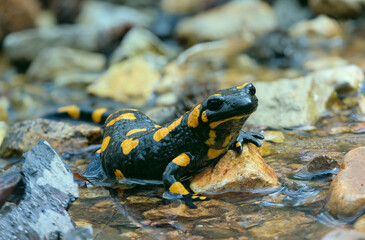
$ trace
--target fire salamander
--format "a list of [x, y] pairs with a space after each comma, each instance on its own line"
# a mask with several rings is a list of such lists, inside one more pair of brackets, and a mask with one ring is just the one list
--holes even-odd
[[103, 108], [88, 112], [83, 112], [75, 106], [64, 107], [59, 109], [59, 114], [65, 114], [76, 119], [80, 118], [89, 119], [97, 123], [102, 123], [105, 119], [102, 145], [98, 151], [96, 157], [91, 164], [93, 169], [97, 169], [96, 165], [110, 178], [121, 180], [126, 178], [139, 179], [162, 180], [165, 188], [164, 198], [169, 199], [182, 198], [189, 207], [196, 208], [192, 201], [203, 201], [209, 199], [199, 194], [192, 194], [184, 186], [181, 181], [195, 174], [216, 161], [231, 148], [241, 152], [243, 143], [251, 142], [258, 146], [261, 146], [259, 139], [263, 139], [263, 135], [242, 131], [242, 127], [246, 120], [256, 109], [258, 105], [258, 101], [255, 95], [256, 91], [252, 83], [247, 83], [241, 86], [218, 91], [207, 98], [200, 104], [174, 121], [163, 126], [159, 126], [145, 115], [135, 109], [124, 109], [108, 115], [107, 110]]

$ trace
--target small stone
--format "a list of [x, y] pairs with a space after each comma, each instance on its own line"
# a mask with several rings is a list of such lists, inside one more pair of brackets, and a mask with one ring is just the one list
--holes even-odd
[[349, 62], [346, 60], [338, 56], [325, 56], [323, 57], [317, 57], [313, 59], [309, 59], [303, 63], [303, 67], [308, 70], [311, 71], [316, 71], [324, 69], [339, 67], [349, 65]]
[[91, 73], [84, 72], [80, 73], [64, 73], [55, 77], [54, 80], [55, 87], [65, 87], [75, 89], [84, 89], [91, 84], [101, 77], [102, 73]]
[[312, 10], [316, 13], [319, 14], [325, 14], [329, 16], [338, 18], [341, 17], [348, 17], [353, 18], [359, 16], [363, 13], [363, 8], [365, 4], [365, 1], [363, 0], [350, 1], [346, 0], [309, 0], [309, 5]]
[[329, 191], [329, 196], [326, 208], [333, 216], [337, 217], [348, 218], [355, 217], [362, 210], [365, 203], [365, 177], [364, 173], [365, 169], [365, 165], [363, 164], [365, 160], [365, 147], [361, 147], [352, 150], [345, 155], [345, 159], [341, 164], [339, 173], [331, 184]]
[[172, 106], [164, 106], [162, 107], [156, 107], [149, 110], [145, 113], [149, 118], [160, 125], [171, 121], [175, 119], [176, 119], [176, 107]]
[[346, 89], [347, 90], [357, 91], [364, 78], [363, 73], [359, 67], [353, 65], [317, 71], [306, 76], [295, 79], [282, 79], [271, 82], [254, 82], [257, 91], [256, 96], [261, 102], [256, 112], [248, 119], [247, 123], [257, 125], [264, 125], [274, 127], [289, 127], [303, 125], [308, 125], [313, 123], [320, 118], [321, 115], [325, 113], [328, 102], [336, 93]]
[[2, 143], [4, 138], [5, 138], [8, 128], [6, 123], [2, 121], [0, 121], [0, 147]]
[[161, 202], [162, 200], [158, 198], [151, 197], [139, 196], [130, 196], [125, 199], [129, 202], [127, 203], [136, 204], [156, 204]]
[[27, 72], [27, 77], [32, 80], [39, 81], [43, 81], [52, 80], [57, 77], [65, 74], [85, 72], [97, 72], [102, 71], [106, 63], [106, 59], [104, 55], [95, 53], [63, 47], [58, 47], [56, 48], [46, 49], [41, 52], [32, 62]]
[[351, 124], [347, 124], [330, 128], [329, 133], [330, 135], [334, 135], [344, 133], [358, 133], [360, 134], [365, 132], [365, 123], [349, 123]]
[[314, 19], [300, 22], [294, 25], [289, 29], [289, 33], [291, 36], [296, 38], [305, 37], [311, 40], [326, 40], [334, 38], [342, 39], [343, 35], [342, 31], [337, 21], [328, 17], [325, 15], [320, 15]]
[[361, 94], [359, 94], [358, 99], [358, 107], [360, 114], [364, 114], [365, 116], [365, 95]]
[[337, 229], [330, 232], [323, 237], [322, 240], [358, 240], [363, 239], [365, 238], [365, 234], [364, 232], [348, 229]]
[[79, 197], [82, 199], [94, 199], [100, 197], [100, 198], [105, 197], [111, 196], [109, 190], [106, 189], [102, 187], [98, 187], [92, 186], [94, 187], [80, 188], [79, 191]]
[[19, 157], [26, 151], [27, 151], [37, 144], [41, 140], [47, 140], [58, 152], [75, 151], [94, 143], [98, 143], [101, 139], [101, 131], [100, 127], [87, 124], [74, 125], [70, 123], [61, 122], [44, 119], [37, 119], [35, 120], [29, 120], [15, 124], [9, 128], [8, 133], [4, 139], [2, 144], [0, 147], [0, 156], [5, 158], [10, 157]]
[[278, 24], [275, 14], [269, 5], [265, 2], [254, 0], [249, 0], [245, 1], [233, 1], [223, 5], [201, 13], [193, 17], [186, 18], [180, 22], [177, 28], [177, 37], [188, 41], [191, 45], [195, 43], [233, 38], [240, 38], [246, 34], [250, 34], [261, 35], [269, 32], [276, 28]]
[[176, 97], [175, 93], [165, 93], [167, 94], [160, 95], [156, 100], [156, 106], [173, 106], [177, 104], [178, 100], [177, 95]]
[[8, 99], [4, 97], [0, 97], [0, 122], [8, 122], [8, 109], [10, 104]]
[[89, 93], [102, 97], [108, 97], [118, 101], [129, 103], [135, 106], [140, 106], [147, 103], [151, 96], [160, 77], [160, 73], [154, 64], [149, 62], [143, 56], [136, 56], [125, 61], [112, 65], [94, 84], [90, 85], [87, 89]]
[[340, 167], [339, 166], [338, 162], [333, 159], [332, 158], [330, 155], [322, 154], [314, 158], [313, 159], [308, 165], [308, 171], [311, 172], [319, 171], [324, 170], [328, 170], [336, 168]]
[[161, 3], [161, 7], [163, 11], [170, 14], [183, 15], [195, 13], [207, 7], [211, 4], [211, 0], [202, 0], [198, 1], [192, 0], [182, 0], [178, 1], [172, 0], [162, 0]]
[[255, 192], [255, 189], [270, 188], [274, 188], [280, 186], [278, 179], [273, 169], [267, 165], [259, 153], [259, 149], [252, 144], [245, 144], [243, 147], [243, 152], [239, 154], [232, 150], [229, 150], [218, 162], [214, 167], [209, 167], [193, 177], [191, 181], [190, 187], [194, 192], [215, 194], [229, 191], [236, 192], [242, 191]]
[[275, 143], [283, 143], [285, 139], [285, 137], [283, 133], [284, 132], [278, 131], [265, 131], [263, 135], [264, 135], [265, 139], [263, 140], [268, 141]]
[[362, 216], [358, 218], [353, 226], [353, 229], [358, 231], [365, 232], [365, 215], [362, 215]]

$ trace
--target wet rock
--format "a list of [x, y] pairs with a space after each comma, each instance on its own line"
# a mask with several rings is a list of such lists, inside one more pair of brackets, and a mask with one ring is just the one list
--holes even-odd
[[304, 21], [298, 23], [294, 25], [289, 29], [289, 33], [291, 37], [298, 38], [307, 38], [313, 41], [327, 41], [334, 38], [341, 39], [343, 38], [343, 34], [341, 29], [337, 21], [328, 17], [325, 15], [321, 15], [312, 20]]
[[365, 160], [365, 147], [361, 147], [352, 150], [345, 155], [345, 159], [341, 164], [339, 173], [330, 186], [329, 192], [329, 196], [326, 208], [332, 215], [338, 218], [353, 218], [357, 216], [363, 211], [363, 207], [365, 203], [365, 178], [364, 173], [365, 169], [365, 165], [363, 164]]
[[248, 120], [249, 124], [264, 125], [274, 127], [286, 127], [310, 124], [316, 121], [326, 110], [327, 104], [336, 92], [347, 91], [357, 91], [364, 78], [362, 71], [356, 66], [345, 66], [336, 68], [323, 70], [315, 72], [306, 76], [295, 79], [282, 79], [272, 82], [255, 82], [254, 84], [257, 90], [256, 94], [260, 102], [258, 109]]
[[127, 30], [134, 26], [147, 27], [151, 24], [151, 19], [146, 12], [142, 12], [136, 9], [104, 1], [87, 1], [84, 5], [76, 21], [78, 23], [89, 27], [103, 35], [108, 42], [119, 39], [125, 34]]
[[11, 202], [16, 203], [20, 200], [21, 196], [22, 195], [20, 190], [23, 185], [22, 179], [22, 175], [21, 175], [19, 170], [15, 168], [11, 168], [6, 171], [0, 174], [0, 208], [2, 207], [5, 202]]
[[311, 59], [306, 60], [303, 64], [303, 67], [308, 70], [313, 71], [315, 71], [330, 68], [339, 67], [349, 65], [349, 62], [346, 60], [338, 56], [325, 56], [323, 57], [318, 57]]
[[210, 0], [204, 0], [200, 1], [188, 0], [177, 1], [171, 0], [162, 0], [161, 3], [161, 9], [165, 12], [170, 14], [183, 15], [195, 13], [207, 7], [211, 2]]
[[148, 30], [141, 28], [132, 28], [126, 35], [123, 39], [119, 47], [113, 53], [111, 58], [111, 62], [114, 63], [119, 62], [128, 58], [139, 55], [142, 55], [148, 52], [154, 54], [158, 56], [170, 56], [173, 54], [171, 48], [166, 45], [150, 32]]
[[8, 35], [4, 40], [3, 45], [6, 54], [12, 61], [30, 61], [33, 59], [44, 49], [61, 46], [92, 51], [96, 50], [100, 48], [99, 37], [99, 33], [86, 27], [78, 25], [60, 25], [48, 28], [39, 28], [20, 31]]
[[365, 215], [362, 216], [358, 218], [353, 226], [353, 230], [354, 229], [358, 231], [365, 232]]
[[112, 65], [105, 73], [105, 74], [87, 89], [89, 93], [102, 97], [108, 97], [118, 101], [126, 102], [136, 106], [140, 106], [146, 103], [150, 98], [160, 77], [160, 73], [154, 64], [148, 61], [142, 56], [137, 56], [128, 60]]
[[24, 154], [24, 160], [22, 170], [24, 185], [24, 196], [17, 205], [7, 203], [1, 208], [0, 223], [1, 239], [54, 239], [67, 233], [75, 229], [73, 222], [65, 210], [70, 203], [78, 197], [78, 191], [77, 184], [73, 182], [73, 177], [71, 172], [56, 153], [47, 142], [41, 141], [38, 145], [28, 152]]
[[39, 3], [35, 0], [2, 0], [0, 3], [0, 41], [9, 33], [26, 29], [31, 28], [35, 26], [35, 21], [39, 11]]
[[193, 177], [191, 181], [190, 187], [194, 192], [201, 193], [217, 193], [245, 191], [250, 192], [258, 192], [264, 188], [274, 188], [280, 185], [277, 177], [273, 169], [267, 165], [261, 156], [259, 149], [252, 144], [247, 144], [243, 146], [243, 152], [239, 154], [232, 150], [229, 150], [218, 162], [214, 167], [209, 167]]
[[278, 131], [265, 131], [263, 134], [263, 136], [266, 138], [263, 140], [268, 141], [275, 143], [283, 143], [285, 139], [285, 137], [283, 133], [284, 132]]
[[363, 232], [347, 229], [337, 229], [330, 232], [323, 237], [322, 240], [345, 240], [343, 239], [350, 240], [357, 240], [365, 238], [365, 233]]
[[334, 173], [338, 170], [339, 166], [338, 162], [335, 160], [329, 155], [324, 154], [320, 154], [313, 157], [311, 161], [306, 165], [299, 169], [293, 176], [294, 178], [302, 180], [310, 180], [327, 176]]
[[329, 134], [331, 135], [335, 135], [343, 133], [359, 133], [357, 134], [365, 133], [365, 123], [351, 123], [349, 124], [341, 124], [340, 126], [336, 126], [329, 129]]
[[199, 14], [193, 17], [187, 18], [180, 22], [177, 28], [177, 37], [186, 41], [190, 44], [201, 42], [236, 38], [240, 38], [246, 34], [250, 34], [261, 35], [273, 30], [277, 27], [277, 20], [275, 15], [270, 6], [263, 2], [255, 0], [250, 0], [246, 1], [234, 1]]
[[160, 203], [163, 201], [159, 198], [150, 197], [144, 196], [130, 196], [126, 198], [127, 202], [131, 204], [153, 204]]
[[364, 0], [353, 1], [341, 0], [309, 0], [309, 5], [312, 10], [318, 14], [325, 14], [329, 16], [336, 17], [349, 17], [351, 18], [359, 16], [363, 13], [365, 2]]
[[46, 49], [41, 52], [32, 62], [27, 72], [27, 77], [34, 81], [43, 81], [52, 80], [57, 77], [62, 75], [71, 73], [90, 72], [96, 72], [101, 71], [104, 67], [106, 63], [106, 59], [104, 55], [80, 50], [73, 49], [65, 47], [55, 47], [57, 48]]
[[199, 218], [208, 217], [218, 216], [226, 212], [231, 211], [237, 209], [235, 205], [221, 201], [211, 199], [210, 201], [197, 202], [195, 203], [198, 207], [198, 209], [192, 209], [188, 207], [183, 203], [176, 207], [170, 206], [172, 204], [159, 207], [158, 208], [149, 210], [143, 213], [143, 217], [147, 219], [157, 219], [169, 217], [175, 217], [189, 219], [195, 219]]
[[42, 139], [48, 141], [51, 146], [55, 148], [57, 152], [74, 151], [88, 146], [89, 144], [96, 143], [101, 139], [101, 131], [100, 127], [87, 124], [73, 125], [71, 123], [61, 122], [44, 119], [38, 119], [34, 120], [29, 120], [17, 123], [11, 126], [0, 148], [0, 157], [19, 157], [26, 151], [30, 150], [34, 146]]

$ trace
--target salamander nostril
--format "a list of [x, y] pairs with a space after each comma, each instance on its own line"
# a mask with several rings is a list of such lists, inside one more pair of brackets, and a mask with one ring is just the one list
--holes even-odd
[[249, 90], [249, 91], [251, 95], [255, 95], [256, 92], [256, 88], [251, 84], [250, 83]]

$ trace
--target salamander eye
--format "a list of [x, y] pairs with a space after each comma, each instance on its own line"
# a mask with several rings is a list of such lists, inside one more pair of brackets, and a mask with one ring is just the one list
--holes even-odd
[[207, 105], [207, 109], [212, 110], [212, 111], [217, 110], [223, 105], [223, 101], [221, 99], [217, 98], [212, 98], [214, 99], [208, 99]]

